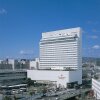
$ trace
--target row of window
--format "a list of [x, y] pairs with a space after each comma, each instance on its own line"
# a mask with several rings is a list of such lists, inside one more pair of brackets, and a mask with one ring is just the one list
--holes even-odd
[[55, 43], [68, 42], [74, 42], [78, 40], [74, 39], [62, 39], [61, 41], [61, 38], [57, 40], [53, 39], [55, 40], [51, 39], [53, 40], [42, 40], [41, 39], [40, 44], [46, 44]]
[[[79, 41], [75, 40], [77, 41], [74, 40], [70, 41], [64, 40], [58, 41], [48, 40], [50, 41], [46, 40], [47, 41], [42, 40], [41, 39], [40, 44], [44, 45], [43, 44], [47, 42], [48, 43], [52, 43], [51, 44], [53, 43], [58, 44], [56, 43], [62, 44], [67, 42], [68, 43], [75, 43]], [[49, 44], [47, 44], [47, 45], [48, 45]]]
[[72, 45], [68, 46], [64, 45], [63, 47], [61, 46], [56, 46], [58, 45], [54, 46], [41, 46], [40, 49], [44, 48], [47, 49], [57, 49], [55, 48], [64, 49], [75, 48], [78, 49], [76, 48], [80, 46], [72, 46], [74, 45], [70, 46]]
[[67, 43], [63, 44], [51, 44], [53, 45], [50, 44], [46, 45], [48, 44], [40, 45], [40, 47], [45, 47], [43, 46], [49, 47], [53, 47], [57, 46], [61, 47], [68, 46], [75, 46], [76, 47], [80, 45], [79, 43], [69, 44], [70, 43]]
[[59, 64], [57, 63], [52, 64], [50, 63], [40, 63], [40, 67], [41, 65], [52, 66], [50, 65], [55, 66], [60, 66], [62, 65], [65, 66], [63, 65], [68, 66], [78, 66], [76, 63], [74, 64], [60, 63]]

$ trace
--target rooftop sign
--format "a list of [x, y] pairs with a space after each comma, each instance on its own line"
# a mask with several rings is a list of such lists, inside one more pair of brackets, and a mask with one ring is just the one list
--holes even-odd
[[75, 37], [75, 35], [76, 35], [80, 32], [80, 28], [70, 28], [72, 29], [67, 29], [55, 31], [48, 32], [42, 33], [42, 39], [46, 39], [49, 38], [47, 39], [54, 38], [67, 37], [71, 38], [69, 37]]

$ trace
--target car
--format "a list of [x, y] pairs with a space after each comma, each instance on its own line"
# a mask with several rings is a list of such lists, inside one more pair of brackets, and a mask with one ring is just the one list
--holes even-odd
[[18, 94], [20, 92], [16, 89], [13, 89], [12, 92], [12, 94]]
[[22, 92], [26, 92], [26, 88], [20, 88], [20, 90], [18, 91]]
[[3, 94], [7, 95], [11, 95], [11, 91], [5, 91], [5, 93]]

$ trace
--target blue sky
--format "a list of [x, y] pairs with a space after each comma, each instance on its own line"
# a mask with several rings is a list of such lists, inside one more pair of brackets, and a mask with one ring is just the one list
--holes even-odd
[[57, 30], [75, 27], [81, 27], [83, 30], [83, 43], [82, 48], [83, 56], [87, 56], [100, 57], [100, 0], [0, 0], [0, 59], [8, 57], [13, 58], [27, 57], [30, 58], [38, 57], [39, 55], [39, 41], [41, 37], [41, 33], [43, 32]]

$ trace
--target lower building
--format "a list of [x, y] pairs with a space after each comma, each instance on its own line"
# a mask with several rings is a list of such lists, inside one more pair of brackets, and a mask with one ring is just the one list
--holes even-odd
[[27, 72], [22, 70], [0, 70], [0, 86], [7, 86], [14, 85], [21, 84], [25, 81], [23, 80], [26, 80], [27, 76]]
[[97, 79], [92, 79], [92, 88], [94, 91], [94, 95], [96, 98], [96, 100], [100, 100], [100, 78], [99, 80]]
[[28, 59], [3, 59], [5, 60], [0, 60], [0, 68], [1, 70], [5, 69], [12, 70], [25, 69], [29, 69], [30, 67], [30, 60]]
[[12, 65], [10, 64], [0, 64], [0, 70], [6, 70], [7, 69], [12, 70]]
[[39, 69], [39, 58], [35, 58], [34, 60], [30, 60], [29, 65], [29, 69]]
[[56, 84], [57, 88], [58, 87], [60, 86], [65, 88], [69, 86], [69, 85], [73, 85], [74, 87], [74, 84], [82, 84], [82, 70], [75, 70], [69, 71], [65, 71], [61, 70], [63, 71], [51, 70], [27, 70], [27, 77], [32, 79], [33, 80], [34, 80], [38, 82], [47, 83], [51, 83]]

